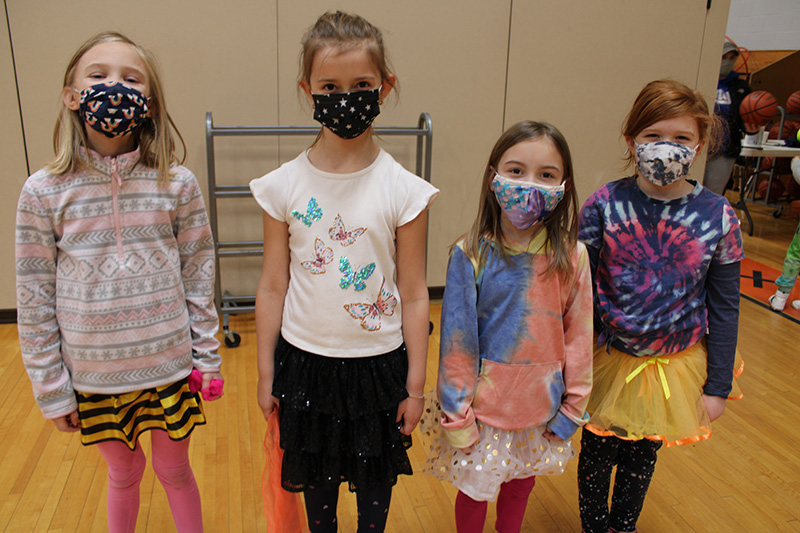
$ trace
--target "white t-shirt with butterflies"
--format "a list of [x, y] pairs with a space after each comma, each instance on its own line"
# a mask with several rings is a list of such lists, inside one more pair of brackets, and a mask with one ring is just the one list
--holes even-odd
[[396, 228], [413, 220], [435, 200], [439, 192], [435, 187], [406, 170], [382, 149], [374, 162], [362, 171], [344, 174], [323, 172], [310, 164], [306, 152], [272, 172], [249, 183], [257, 203], [272, 217], [289, 225], [290, 279], [283, 312], [281, 333], [288, 342], [300, 349], [320, 355], [335, 357], [365, 357], [389, 352], [402, 345], [401, 306], [396, 284]]

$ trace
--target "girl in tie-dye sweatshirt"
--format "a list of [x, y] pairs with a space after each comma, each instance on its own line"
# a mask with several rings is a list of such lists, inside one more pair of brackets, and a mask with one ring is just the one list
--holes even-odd
[[[637, 96], [623, 129], [635, 175], [610, 182], [591, 195], [581, 210], [579, 236], [590, 254], [595, 292], [595, 326], [599, 336], [594, 358], [593, 389], [588, 408], [591, 418], [583, 429], [578, 472], [582, 527], [587, 533], [634, 532], [661, 447], [698, 442], [711, 436], [710, 422], [721, 415], [731, 394], [738, 328], [739, 266], [743, 256], [738, 220], [727, 200], [686, 177], [696, 155], [712, 140], [716, 120], [700, 93], [671, 79], [650, 82]], [[610, 511], [607, 502], [613, 466], [617, 467]]]
[[432, 443], [427, 470], [459, 488], [455, 511], [458, 531], [482, 531], [488, 502], [497, 499], [497, 530], [519, 532], [527, 502], [537, 475], [560, 474], [574, 453], [568, 440], [587, 419], [585, 410], [591, 386], [591, 282], [586, 248], [576, 240], [576, 200], [569, 147], [560, 132], [549, 124], [525, 121], [512, 126], [496, 143], [486, 167], [481, 191], [479, 215], [471, 231], [452, 248], [442, 309], [438, 401], [430, 397], [421, 431]]

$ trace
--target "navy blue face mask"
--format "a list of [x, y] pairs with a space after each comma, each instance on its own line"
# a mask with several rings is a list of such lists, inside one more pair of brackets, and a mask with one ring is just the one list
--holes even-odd
[[145, 120], [148, 109], [147, 104], [148, 99], [142, 93], [137, 90], [117, 82], [96, 84], [80, 92], [80, 104], [79, 113], [83, 121], [92, 128], [110, 138], [125, 135], [140, 125]]
[[380, 112], [380, 88], [342, 93], [312, 94], [314, 102], [314, 119], [343, 139], [354, 139], [366, 131]]

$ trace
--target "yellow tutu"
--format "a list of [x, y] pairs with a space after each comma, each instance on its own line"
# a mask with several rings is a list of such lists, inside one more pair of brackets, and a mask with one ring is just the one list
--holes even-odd
[[[702, 399], [703, 390], [707, 377], [707, 353], [704, 341], [700, 341], [687, 349], [674, 354], [654, 357], [634, 357], [611, 347], [609, 355], [604, 347], [598, 348], [594, 355], [593, 388], [588, 407], [591, 417], [585, 428], [599, 436], [613, 436], [634, 441], [645, 438], [664, 441], [665, 446], [686, 444], [706, 439], [711, 435], [710, 421]], [[734, 389], [728, 399], [739, 399], [742, 395], [734, 380]], [[740, 375], [743, 365], [737, 355], [736, 376]]]

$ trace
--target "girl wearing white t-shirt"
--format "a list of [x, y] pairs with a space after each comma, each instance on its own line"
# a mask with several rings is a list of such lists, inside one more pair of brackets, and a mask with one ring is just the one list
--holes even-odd
[[426, 211], [439, 190], [407, 171], [374, 142], [371, 125], [381, 104], [398, 82], [386, 63], [381, 32], [360, 16], [331, 11], [319, 18], [303, 39], [299, 85], [314, 107], [314, 118], [324, 125], [315, 143], [295, 159], [250, 184], [254, 196], [264, 211], [264, 262], [256, 300], [259, 381], [257, 399], [266, 419], [279, 402], [281, 443], [284, 454], [281, 476], [283, 489], [304, 494], [310, 531], [337, 531], [336, 509], [340, 482], [347, 481], [359, 504], [359, 531], [383, 531], [393, 488], [399, 474], [412, 474], [406, 450], [411, 444], [410, 434], [422, 415], [426, 364], [429, 306], [425, 272]]

